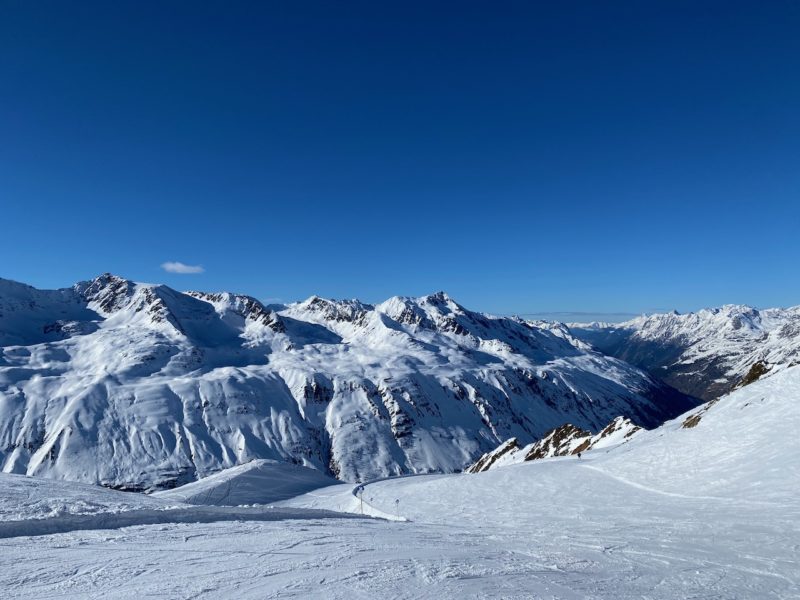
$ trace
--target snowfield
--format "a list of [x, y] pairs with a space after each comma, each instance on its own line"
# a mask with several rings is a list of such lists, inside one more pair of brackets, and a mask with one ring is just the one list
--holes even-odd
[[235, 506], [272, 503], [294, 497], [311, 490], [335, 484], [338, 482], [313, 469], [275, 461], [263, 460], [255, 460], [249, 463], [228, 469], [195, 482], [190, 483], [175, 489], [154, 493], [152, 497], [196, 505], [208, 505]]
[[140, 509], [164, 510], [175, 505], [175, 502], [161, 501], [144, 495], [125, 493], [85, 484], [74, 483], [66, 484], [62, 482], [24, 476], [1, 474], [0, 479], [0, 522], [51, 518], [74, 515], [89, 515], [101, 513], [116, 513]]
[[[800, 421], [800, 367], [791, 367], [690, 412], [656, 430], [641, 432], [623, 445], [588, 452], [581, 460], [571, 456], [508, 465], [477, 474], [419, 475], [365, 483], [362, 495], [366, 512], [400, 515], [406, 521], [361, 517], [355, 485], [341, 484], [311, 490], [268, 507], [174, 506], [183, 521], [71, 531], [56, 534], [4, 536], [0, 565], [0, 587], [4, 598], [310, 598], [637, 598], [800, 599], [800, 518], [797, 425]], [[47, 482], [46, 493], [135, 513], [144, 503], [168, 501], [134, 495], [126, 506], [119, 494], [66, 482]], [[10, 513], [19, 516], [31, 505], [31, 524], [48, 512], [30, 503], [17, 487]], [[183, 515], [210, 510], [232, 511], [225, 520], [189, 523]], [[271, 481], [269, 464], [257, 464], [244, 472]], [[235, 481], [242, 472], [219, 474], [209, 489], [219, 489], [222, 480]], [[9, 481], [24, 479], [5, 474], [0, 487], [4, 495]], [[270, 516], [273, 520], [254, 520], [247, 511]]]

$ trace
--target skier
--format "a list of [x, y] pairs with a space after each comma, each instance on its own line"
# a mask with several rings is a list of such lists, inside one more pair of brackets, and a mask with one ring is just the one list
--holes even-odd
[[577, 455], [577, 456], [580, 461], [581, 457], [581, 452], [578, 452]]

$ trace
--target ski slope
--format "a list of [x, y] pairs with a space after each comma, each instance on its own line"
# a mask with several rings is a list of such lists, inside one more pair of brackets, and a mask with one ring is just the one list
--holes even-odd
[[[789, 599], [800, 598], [800, 526], [796, 437], [791, 434], [799, 420], [800, 368], [794, 367], [743, 388], [715, 403], [694, 410], [656, 430], [643, 432], [621, 446], [590, 452], [581, 460], [571, 456], [514, 464], [476, 474], [418, 475], [366, 483], [362, 496], [366, 514], [398, 515], [406, 521], [360, 517], [361, 505], [352, 483], [323, 487], [273, 505], [251, 507], [175, 506], [176, 520], [90, 530], [73, 530], [51, 535], [5, 537], [0, 558], [0, 586], [4, 598], [232, 598], [428, 598]], [[46, 493], [121, 506], [116, 493], [66, 482], [48, 482], [48, 486], [69, 486], [69, 492], [52, 489]], [[135, 502], [166, 501], [132, 494], [128, 513], [142, 509]], [[231, 511], [224, 520], [202, 520], [208, 510]], [[188, 522], [190, 511], [198, 511], [198, 522]], [[217, 481], [236, 476], [230, 473], [217, 476]]]

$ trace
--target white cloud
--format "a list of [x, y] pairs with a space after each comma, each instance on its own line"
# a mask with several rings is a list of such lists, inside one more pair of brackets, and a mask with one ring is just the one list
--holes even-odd
[[201, 265], [189, 265], [176, 261], [170, 261], [161, 264], [161, 268], [170, 273], [183, 274], [196, 274], [203, 273], [205, 270]]

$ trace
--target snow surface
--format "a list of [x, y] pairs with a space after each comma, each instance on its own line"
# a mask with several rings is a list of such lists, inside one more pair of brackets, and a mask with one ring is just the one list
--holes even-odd
[[[176, 509], [177, 522], [71, 531], [50, 535], [4, 537], [0, 565], [0, 585], [4, 598], [60, 597], [77, 598], [310, 598], [601, 598], [616, 599], [733, 598], [800, 599], [800, 517], [797, 424], [800, 420], [800, 367], [794, 367], [752, 384], [712, 404], [694, 410], [656, 430], [641, 433], [628, 443], [586, 455], [583, 459], [561, 457], [511, 465], [477, 474], [419, 475], [366, 483], [362, 495], [366, 510], [398, 515], [407, 521], [340, 517], [312, 510], [361, 512], [355, 485], [343, 484], [317, 489], [270, 507], [245, 508], [193, 506]], [[47, 482], [89, 502], [110, 492], [67, 482]], [[189, 523], [185, 511], [211, 511], [231, 511], [224, 520]]]
[[347, 481], [361, 481], [390, 475], [460, 470], [510, 436], [527, 443], [567, 421], [594, 432], [621, 413], [644, 425], [654, 426], [692, 406], [692, 402], [627, 363], [591, 351], [560, 325], [493, 317], [466, 310], [442, 292], [419, 298], [393, 298], [377, 306], [316, 297], [274, 310], [247, 296], [227, 293], [179, 292], [162, 285], [136, 283], [108, 274], [64, 290], [46, 291], [0, 279], [0, 471], [93, 483], [126, 490], [169, 489], [260, 458], [300, 464]]
[[141, 509], [164, 510], [181, 505], [173, 501], [158, 500], [144, 495], [120, 492], [86, 484], [74, 483], [66, 484], [62, 482], [18, 475], [0, 474], [0, 522], [51, 518], [78, 515], [92, 515], [102, 513], [116, 513]]
[[249, 463], [228, 469], [216, 474], [171, 490], [156, 492], [151, 496], [191, 504], [234, 506], [260, 504], [267, 504], [297, 496], [311, 490], [336, 484], [336, 480], [313, 469], [276, 461], [262, 460], [255, 460]]

